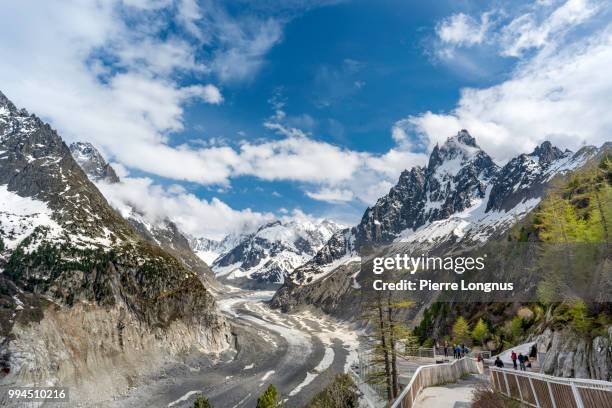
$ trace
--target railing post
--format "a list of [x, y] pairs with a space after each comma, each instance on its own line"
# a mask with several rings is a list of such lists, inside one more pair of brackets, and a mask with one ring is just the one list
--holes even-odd
[[519, 397], [520, 395], [521, 402], [525, 402], [523, 397], [521, 388], [520, 383], [518, 379], [518, 375], [515, 374], [515, 378], [517, 385], [517, 386], [519, 393]]
[[[506, 384], [507, 396], [510, 397], [511, 397], [509, 385], [507, 377], [507, 373], [505, 372], [503, 372], [504, 376], [504, 379]], [[557, 407], [552, 407], [555, 408]]]
[[536, 405], [537, 408], [540, 408], [541, 406], [536, 392], [531, 377], [528, 377], [532, 392], [534, 396], [534, 398]]
[[546, 381], [547, 386], [548, 388], [551, 401], [553, 408], [556, 408], [556, 403], [552, 390], [550, 383], [551, 382]]
[[579, 391], [574, 382], [569, 383], [571, 384], [572, 391], [578, 408], [584, 408], [584, 405], [581, 397]]

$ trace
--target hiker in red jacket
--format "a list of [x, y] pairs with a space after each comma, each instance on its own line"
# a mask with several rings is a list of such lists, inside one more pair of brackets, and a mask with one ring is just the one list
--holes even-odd
[[515, 371], [517, 368], [517, 355], [514, 350], [513, 352], [512, 350], [511, 357]]

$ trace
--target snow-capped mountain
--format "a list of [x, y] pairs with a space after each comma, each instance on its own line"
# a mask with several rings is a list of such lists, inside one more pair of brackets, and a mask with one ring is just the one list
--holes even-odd
[[195, 238], [190, 238], [190, 246], [196, 255], [209, 265], [212, 265], [216, 259], [225, 254], [236, 246], [245, 236], [241, 234], [231, 234], [220, 240], [215, 240], [203, 237]]
[[468, 242], [477, 245], [503, 233], [537, 205], [548, 182], [557, 174], [578, 168], [597, 153], [597, 148], [585, 147], [575, 154], [569, 151], [564, 152], [545, 141], [531, 153], [520, 155], [501, 167], [495, 164], [489, 155], [480, 148], [473, 137], [464, 129], [449, 139], [444, 144], [433, 149], [427, 166], [403, 171], [396, 185], [372, 207], [367, 208], [358, 226], [337, 232], [313, 258], [294, 272], [291, 285], [306, 285], [317, 281], [331, 274], [340, 266], [359, 260], [359, 250], [366, 245], [383, 245], [393, 243], [405, 243], [419, 249], [426, 250]]
[[238, 237], [231, 237], [207, 247], [201, 248], [211, 250], [228, 248], [228, 243], [235, 243], [231, 248], [220, 255], [213, 263], [213, 269], [216, 275], [231, 279], [242, 277], [246, 277], [260, 281], [281, 283], [292, 273], [295, 268], [309, 260], [330, 238], [334, 232], [338, 230], [338, 225], [328, 220], [315, 221], [301, 220], [283, 221], [278, 220], [264, 225], [259, 228], [255, 232]]
[[[145, 239], [165, 249], [182, 261], [192, 270], [197, 271], [203, 278], [212, 278], [212, 273], [206, 262], [201, 260], [191, 249], [190, 241], [174, 222], [167, 218], [151, 219], [144, 214], [138, 207], [137, 203], [127, 202], [115, 202], [112, 197], [108, 197], [110, 202], [131, 225], [138, 234]], [[70, 150], [75, 160], [82, 168], [90, 180], [96, 184], [102, 192], [106, 191], [106, 185], [121, 183], [121, 181], [110, 164], [108, 164], [103, 156], [90, 142], [76, 142], [71, 144]]]
[[75, 142], [70, 145], [70, 150], [75, 160], [81, 167], [92, 181], [96, 182], [101, 181], [105, 181], [109, 183], [116, 183], [120, 181], [115, 171], [112, 167], [92, 144], [87, 142]]
[[[18, 108], [0, 92], [0, 288], [0, 353], [1, 379], [18, 387], [34, 383], [51, 384], [61, 383], [82, 384], [85, 377], [103, 394], [112, 390], [103, 384], [131, 384], [136, 373], [116, 367], [126, 367], [143, 360], [138, 369], [146, 372], [147, 367], [156, 367], [160, 354], [169, 357], [198, 348], [217, 352], [229, 346], [230, 332], [223, 318], [217, 312], [215, 301], [196, 270], [189, 268], [166, 250], [143, 239], [125, 219], [111, 207], [94, 183], [90, 181], [56, 131], [36, 116]], [[113, 360], [112, 375], [105, 374], [104, 362]], [[75, 386], [70, 391], [75, 395], [92, 390]], [[71, 369], [63, 370], [66, 361], [70, 361]]]
[[0, 92], [0, 194], [1, 232], [5, 259], [27, 238], [29, 251], [35, 250], [42, 242], [64, 243], [78, 248], [108, 248], [112, 245], [129, 240], [131, 234], [125, 222], [112, 211], [99, 191], [87, 180], [78, 164], [74, 161], [68, 148], [54, 130], [34, 115], [30, 115], [25, 109], [19, 109]]

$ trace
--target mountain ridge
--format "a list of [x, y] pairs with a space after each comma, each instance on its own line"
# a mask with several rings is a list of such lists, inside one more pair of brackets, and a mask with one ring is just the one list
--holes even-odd
[[291, 275], [294, 269], [308, 260], [316, 253], [339, 227], [334, 223], [328, 220], [312, 220], [299, 218], [285, 221], [281, 220], [274, 220], [260, 226], [253, 232], [234, 237], [230, 237], [225, 241], [226, 251], [217, 257], [212, 266], [217, 276], [232, 279], [246, 277], [260, 282], [283, 283], [286, 278]]
[[[312, 259], [296, 269], [291, 279], [278, 290], [271, 305], [288, 310], [298, 305], [296, 298], [303, 299], [306, 292], [306, 303], [321, 302], [324, 298], [344, 295], [358, 285], [360, 251], [365, 246], [403, 243], [418, 251], [440, 251], [461, 245], [479, 245], [494, 237], [499, 237], [519, 219], [523, 217], [537, 205], [546, 187], [554, 176], [578, 168], [598, 152], [598, 148], [587, 146], [574, 153], [558, 149], [545, 141], [528, 154], [522, 154], [500, 167], [478, 146], [474, 138], [464, 129], [433, 149], [427, 166], [417, 166], [402, 172], [396, 185], [373, 206], [366, 209], [359, 224], [336, 233]], [[343, 294], [328, 292], [324, 285], [338, 271], [345, 281]]]

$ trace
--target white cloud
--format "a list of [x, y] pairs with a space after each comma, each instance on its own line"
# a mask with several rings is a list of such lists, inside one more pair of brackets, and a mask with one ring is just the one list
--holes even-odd
[[306, 192], [307, 196], [315, 200], [330, 202], [334, 203], [337, 202], [346, 202], [354, 200], [354, 194], [349, 190], [339, 189], [323, 188], [315, 192]]
[[212, 68], [223, 81], [228, 81], [250, 79], [260, 68], [264, 62], [264, 57], [271, 48], [282, 39], [282, 26], [277, 20], [269, 19], [252, 24], [244, 21], [239, 22], [225, 19], [220, 22], [221, 26], [219, 32], [223, 34], [219, 40], [225, 47], [216, 52]]
[[350, 179], [362, 162], [362, 158], [359, 153], [337, 147], [328, 143], [315, 141], [299, 134], [277, 141], [273, 141], [256, 144], [245, 143], [240, 146], [240, 155], [235, 170], [237, 175], [253, 175], [265, 180], [291, 180], [315, 183], [337, 183]]
[[0, 36], [12, 40], [0, 42], [0, 53], [11, 64], [0, 64], [0, 81], [7, 96], [52, 123], [68, 141], [88, 139], [110, 154], [112, 159], [126, 166], [166, 177], [204, 182], [223, 182], [227, 177], [227, 168], [218, 166], [220, 160], [226, 161], [227, 150], [221, 149], [201, 153], [182, 146], [174, 147], [169, 146], [170, 134], [183, 130], [183, 105], [191, 100], [199, 100], [212, 104], [220, 104], [223, 98], [218, 88], [211, 84], [178, 85], [172, 73], [186, 69], [200, 72], [203, 67], [193, 59], [193, 51], [187, 42], [175, 39], [161, 40], [157, 33], [159, 23], [156, 11], [138, 10], [137, 17], [143, 19], [142, 26], [128, 27], [120, 17], [119, 2], [94, 2], [83, 1], [61, 4], [42, 3], [35, 7], [28, 7], [27, 1], [4, 5], [0, 12], [3, 23], [0, 27]]
[[215, 85], [208, 84], [202, 88], [202, 99], [208, 103], [213, 104], [219, 104], [223, 102], [223, 97], [219, 89]]
[[275, 218], [273, 214], [256, 212], [249, 209], [241, 210], [235, 210], [217, 198], [206, 200], [199, 198], [193, 194], [186, 191], [180, 186], [174, 185], [166, 188], [154, 183], [150, 178], [124, 178], [121, 183], [116, 184], [98, 183], [99, 188], [112, 205], [125, 215], [129, 214], [130, 207], [136, 208], [140, 211], [152, 222], [158, 222], [168, 217], [177, 224], [181, 230], [193, 236], [204, 236], [211, 239], [221, 239], [229, 233], [238, 233], [252, 230], [258, 226]]
[[154, 224], [169, 219], [176, 223], [181, 231], [192, 236], [219, 240], [230, 234], [236, 234], [252, 232], [265, 223], [280, 219], [285, 222], [295, 221], [306, 222], [317, 222], [319, 219], [298, 209], [290, 211], [284, 208], [279, 209], [279, 215], [254, 211], [250, 209], [236, 210], [217, 198], [206, 200], [202, 199], [187, 191], [180, 185], [172, 185], [165, 187], [154, 183], [150, 178], [134, 178], [126, 177], [119, 183], [109, 184], [101, 181], [97, 185], [112, 206], [125, 216], [129, 216], [132, 209], [136, 209], [150, 222]]
[[612, 77], [607, 74], [612, 63], [612, 24], [582, 37], [570, 42], [560, 40], [551, 42], [532, 57], [523, 61], [508, 80], [492, 87], [481, 89], [468, 88], [463, 90], [455, 109], [447, 114], [427, 112], [407, 119], [419, 133], [430, 141], [430, 147], [461, 128], [469, 129], [482, 147], [496, 158], [503, 161], [519, 153], [529, 151], [542, 141], [548, 140], [562, 147], [577, 149], [584, 143], [599, 145], [609, 139], [612, 129], [612, 119], [608, 110], [612, 103]]
[[[477, 15], [470, 15], [463, 13], [457, 13], [441, 20], [435, 26], [436, 35], [427, 53], [436, 62], [443, 62], [449, 70], [468, 76], [493, 79], [493, 72], [498, 71], [500, 66], [509, 63], [508, 57], [512, 57], [516, 63], [526, 56], [533, 56], [533, 53], [550, 47], [554, 53], [556, 45], [564, 41], [570, 41], [593, 30], [593, 23], [597, 25], [595, 17], [608, 10], [603, 0], [554, 0], [522, 3], [518, 2], [506, 5], [500, 4]], [[608, 13], [599, 20], [604, 21], [610, 17]]]
[[540, 17], [538, 12], [542, 5], [535, 5], [534, 9], [513, 19], [507, 26], [503, 27], [501, 35], [502, 50], [501, 55], [520, 57], [525, 50], [543, 47], [552, 41], [558, 40], [558, 37], [592, 17], [599, 10], [599, 6], [587, 0], [569, 0], [549, 14], [544, 14], [544, 17]]
[[[224, 98], [218, 88], [211, 84], [179, 85], [174, 74], [184, 71], [204, 73], [221, 68], [217, 58], [207, 64], [194, 58], [194, 45], [184, 39], [160, 37], [167, 11], [159, 12], [167, 3], [161, 1], [154, 4], [132, 1], [129, 6], [138, 8], [137, 13], [130, 15], [130, 27], [122, 19], [121, 1], [110, 2], [80, 2], [58, 5], [46, 3], [32, 9], [25, 3], [13, 3], [1, 9], [0, 37], [12, 40], [0, 42], [0, 54], [12, 63], [0, 65], [0, 79], [5, 93], [16, 102], [50, 121], [67, 141], [89, 140], [107, 152], [112, 160], [126, 167], [177, 180], [208, 184], [227, 184], [233, 176], [251, 175], [267, 180], [282, 179], [331, 183], [349, 179], [362, 160], [360, 154], [310, 139], [294, 127], [277, 127], [288, 136], [283, 140], [261, 143], [247, 142], [237, 148], [221, 146], [172, 145], [172, 134], [183, 130], [184, 104], [197, 99], [213, 105], [221, 104]], [[271, 44], [280, 38], [281, 23], [271, 18], [261, 22], [259, 18], [235, 20], [214, 3], [204, 10], [192, 1], [181, 1], [178, 19], [195, 24], [192, 29], [203, 33], [204, 42], [213, 35], [220, 45], [217, 50], [234, 61], [228, 62], [231, 69], [250, 70], [246, 66], [259, 63]], [[294, 125], [316, 125], [311, 117], [303, 115], [289, 118]], [[211, 27], [202, 27], [208, 21]], [[247, 75], [245, 70], [237, 76]]]
[[397, 182], [400, 173], [405, 169], [426, 163], [427, 139], [415, 137], [413, 131], [411, 138], [403, 129], [408, 126], [415, 127], [407, 120], [399, 121], [391, 128], [391, 135], [397, 145], [382, 155], [343, 149], [329, 143], [314, 140], [301, 130], [287, 125], [293, 116], [287, 115], [283, 109], [285, 104], [280, 102], [278, 96], [271, 102], [276, 111], [264, 126], [286, 137], [282, 140], [262, 143], [257, 145], [243, 144], [241, 148], [241, 169], [236, 170], [268, 180], [288, 179], [319, 186], [317, 191], [307, 190], [306, 195], [314, 200], [333, 202], [345, 202], [356, 200], [371, 204]]
[[177, 20], [182, 24], [183, 24], [187, 31], [198, 38], [198, 39], [203, 40], [202, 33], [197, 25], [197, 21], [201, 19], [203, 15], [198, 4], [196, 0], [180, 0], [178, 4], [178, 13]]
[[469, 46], [482, 43], [485, 39], [489, 23], [489, 13], [483, 13], [479, 21], [470, 16], [463, 13], [457, 13], [441, 21], [436, 27], [436, 32], [441, 41], [444, 43], [463, 46]]

